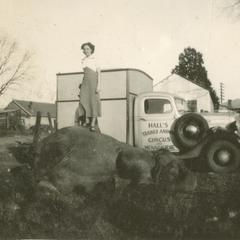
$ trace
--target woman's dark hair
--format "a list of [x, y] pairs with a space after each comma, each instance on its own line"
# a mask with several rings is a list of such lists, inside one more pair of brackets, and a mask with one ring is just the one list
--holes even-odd
[[83, 43], [81, 46], [82, 51], [85, 45], [86, 47], [86, 45], [89, 46], [90, 50], [91, 48], [92, 53], [94, 53], [95, 47], [91, 42], [85, 42], [87, 43]]

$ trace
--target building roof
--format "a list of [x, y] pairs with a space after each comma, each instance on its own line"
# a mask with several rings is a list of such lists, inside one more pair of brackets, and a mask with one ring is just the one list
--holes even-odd
[[236, 112], [240, 113], [240, 99], [238, 98], [236, 99], [230, 99], [226, 102], [222, 103], [220, 106], [221, 109], [227, 109], [227, 110]]
[[205, 95], [209, 95], [209, 91], [205, 88], [204, 88], [197, 84], [179, 75], [175, 74], [172, 74], [157, 83], [152, 87], [154, 87], [154, 91], [163, 91], [173, 93], [181, 96], [185, 98], [192, 96], [192, 97], [197, 98], [202, 97]]
[[42, 116], [46, 117], [48, 112], [49, 112], [52, 118], [56, 118], [56, 104], [52, 103], [36, 102], [32, 101], [28, 101], [13, 99], [15, 100], [12, 100], [5, 109], [19, 109], [29, 116], [36, 116], [38, 111], [40, 111]]
[[229, 100], [231, 101], [231, 106], [227, 105], [230, 103], [227, 102], [223, 103], [224, 106], [229, 107], [232, 109], [240, 109], [240, 99], [238, 98], [236, 99]]
[[0, 113], [6, 113], [18, 111], [20, 110], [14, 109], [0, 109]]
[[181, 79], [184, 80], [188, 81], [189, 82], [193, 85], [198, 86], [198, 87], [206, 90], [209, 91], [208, 89], [201, 84], [199, 83], [194, 82], [190, 80], [175, 73], [173, 73], [169, 75], [163, 79], [157, 82], [153, 87], [154, 87], [158, 85], [165, 84], [167, 82]]

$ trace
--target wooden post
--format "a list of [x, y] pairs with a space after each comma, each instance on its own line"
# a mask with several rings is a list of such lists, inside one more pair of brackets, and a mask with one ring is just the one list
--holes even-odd
[[56, 132], [58, 129], [57, 121], [58, 120], [54, 119], [54, 128]]
[[9, 112], [6, 112], [6, 129], [9, 130]]
[[33, 142], [33, 152], [34, 160], [33, 158], [34, 164], [34, 166], [37, 161], [38, 163], [39, 155], [39, 150], [40, 152], [39, 146], [40, 132], [41, 116], [41, 112], [38, 111], [37, 113], [35, 127], [34, 126]]
[[50, 131], [53, 132], [53, 127], [50, 113], [48, 112], [47, 114], [49, 123]]
[[36, 144], [37, 146], [38, 140], [39, 142], [40, 132], [41, 116], [41, 112], [38, 111], [37, 113], [35, 126], [34, 127], [33, 142], [34, 147]]

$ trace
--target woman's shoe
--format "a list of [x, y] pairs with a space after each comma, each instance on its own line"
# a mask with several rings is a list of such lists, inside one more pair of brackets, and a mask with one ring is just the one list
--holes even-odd
[[94, 126], [90, 126], [90, 131], [95, 132], [96, 130], [96, 129]]
[[88, 127], [89, 125], [89, 123], [83, 123], [82, 126], [84, 127]]

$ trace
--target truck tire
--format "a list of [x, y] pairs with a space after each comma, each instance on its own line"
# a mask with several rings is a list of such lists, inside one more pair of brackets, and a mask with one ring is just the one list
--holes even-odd
[[205, 155], [208, 167], [213, 171], [219, 173], [226, 173], [233, 172], [240, 167], [240, 149], [236, 144], [232, 142], [227, 139], [216, 139], [212, 142], [209, 142], [208, 146], [207, 146]]
[[183, 152], [191, 149], [197, 145], [206, 135], [208, 131], [209, 127], [207, 121], [200, 114], [194, 113], [188, 113], [175, 120], [177, 121], [175, 121], [172, 126], [170, 133], [173, 144], [181, 151]]

